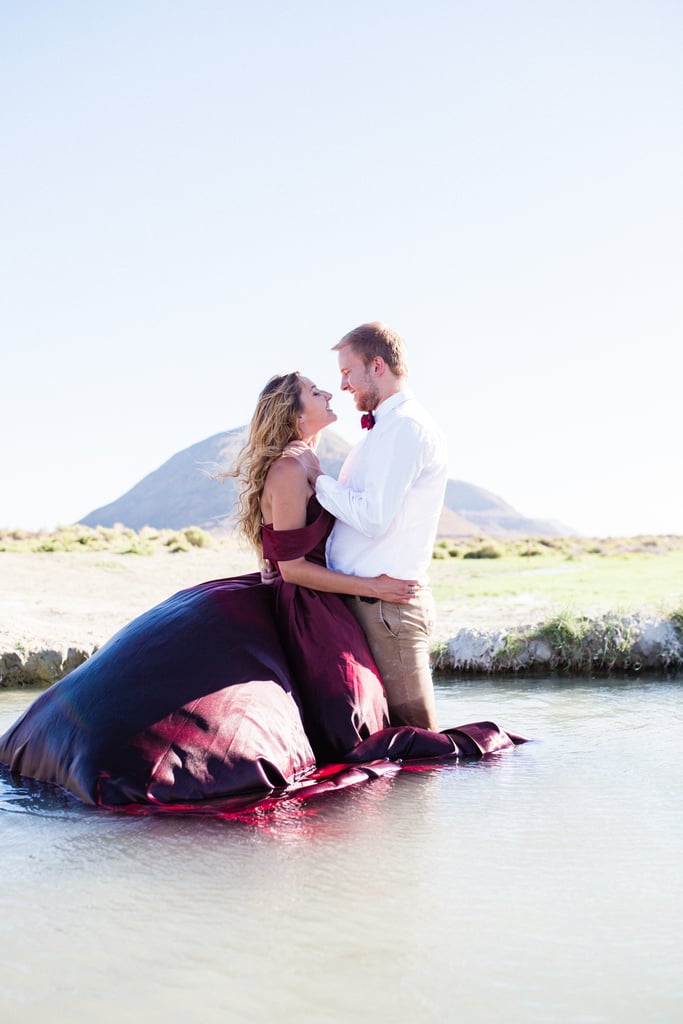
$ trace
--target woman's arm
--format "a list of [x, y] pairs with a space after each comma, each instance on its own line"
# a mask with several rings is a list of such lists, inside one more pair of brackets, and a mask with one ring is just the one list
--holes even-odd
[[[371, 597], [396, 603], [409, 603], [419, 591], [419, 583], [413, 580], [398, 580], [385, 575], [370, 578], [354, 576], [339, 573], [300, 557], [296, 559], [279, 562], [280, 574], [285, 581], [327, 592]], [[307, 479], [306, 470], [295, 458], [278, 459], [269, 472], [264, 490], [264, 500], [272, 511], [273, 530], [301, 529], [306, 523], [306, 507], [312, 491]]]

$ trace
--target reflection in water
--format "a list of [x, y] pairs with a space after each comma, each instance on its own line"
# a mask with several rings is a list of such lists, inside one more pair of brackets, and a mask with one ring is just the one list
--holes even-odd
[[[678, 1021], [683, 1005], [678, 953], [683, 905], [679, 876], [683, 845], [683, 796], [681, 792], [681, 681], [439, 680], [436, 699], [442, 723], [492, 719], [538, 740], [487, 761], [406, 771], [306, 803], [292, 802], [234, 820], [130, 816], [88, 808], [58, 789], [0, 774], [0, 825], [2, 829], [0, 1006], [3, 1020], [26, 1019], [119, 1021], [126, 1016], [168, 1022], [186, 1015], [206, 1022], [290, 1020], [318, 1022], [434, 1021], [464, 1015], [478, 1022]], [[31, 697], [0, 694], [0, 730], [6, 727]]]
[[6, 766], [0, 765], [0, 815], [4, 812], [52, 814], [83, 814], [87, 809], [79, 800], [60, 788], [22, 777], [10, 772]]

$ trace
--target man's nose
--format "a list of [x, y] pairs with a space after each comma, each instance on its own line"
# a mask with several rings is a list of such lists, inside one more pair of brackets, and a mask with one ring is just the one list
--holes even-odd
[[346, 378], [347, 377], [342, 376], [341, 380], [341, 384], [340, 386], [342, 391], [347, 390], [349, 389], [348, 382]]

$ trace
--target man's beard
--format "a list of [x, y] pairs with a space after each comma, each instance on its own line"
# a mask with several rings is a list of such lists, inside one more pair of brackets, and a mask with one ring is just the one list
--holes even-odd
[[376, 385], [369, 381], [362, 388], [358, 388], [355, 393], [356, 407], [361, 411], [369, 412], [377, 408], [380, 401], [380, 394]]

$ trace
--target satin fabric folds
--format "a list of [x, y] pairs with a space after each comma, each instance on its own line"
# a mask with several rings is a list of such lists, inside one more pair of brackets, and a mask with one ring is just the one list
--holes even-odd
[[[332, 763], [355, 764], [390, 759], [476, 756], [517, 742], [490, 722], [460, 728], [480, 733], [478, 742], [456, 732], [432, 733], [407, 728], [389, 729], [383, 688], [362, 631], [341, 597], [283, 583], [263, 584], [258, 573], [208, 582], [179, 592], [129, 623], [81, 666], [40, 695], [0, 740], [0, 761], [19, 775], [63, 786], [87, 803], [113, 807], [131, 804], [183, 805], [220, 799], [295, 791], [326, 776], [324, 766]], [[307, 527], [293, 531], [263, 530], [264, 554], [275, 562], [303, 556], [321, 563], [333, 518], [311, 498]]]

